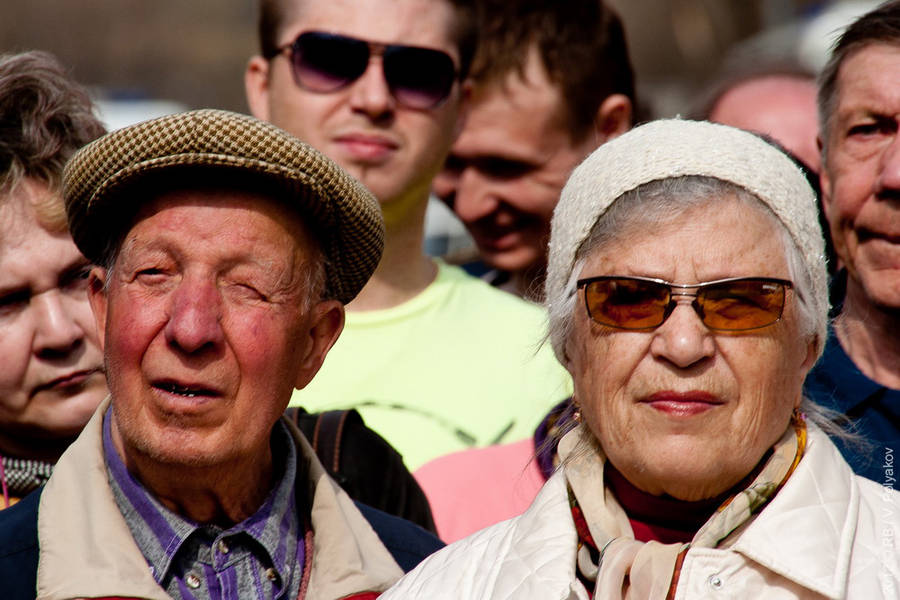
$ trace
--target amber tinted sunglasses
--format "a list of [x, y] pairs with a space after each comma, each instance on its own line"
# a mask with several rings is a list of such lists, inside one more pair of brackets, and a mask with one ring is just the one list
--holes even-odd
[[288, 50], [295, 82], [300, 88], [319, 93], [330, 93], [345, 88], [364, 74], [373, 55], [381, 56], [384, 76], [391, 93], [400, 106], [417, 109], [428, 109], [436, 107], [448, 97], [457, 78], [457, 69], [450, 55], [442, 51], [430, 48], [392, 44], [382, 44], [352, 37], [317, 31], [309, 31], [300, 34], [292, 43], [280, 47], [267, 59]]
[[781, 318], [785, 302], [786, 290], [793, 286], [790, 281], [771, 278], [733, 278], [689, 285], [680, 285], [653, 278], [614, 276], [600, 276], [578, 280], [578, 289], [584, 288], [584, 297], [589, 317], [595, 322], [611, 327], [630, 330], [651, 329], [662, 325], [673, 311], [680, 297], [693, 297], [691, 305], [703, 323], [710, 329], [725, 331], [743, 331], [761, 328], [773, 324]]

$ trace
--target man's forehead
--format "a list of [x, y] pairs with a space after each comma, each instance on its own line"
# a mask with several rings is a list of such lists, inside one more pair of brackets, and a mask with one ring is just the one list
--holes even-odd
[[843, 104], [845, 100], [869, 102], [877, 102], [879, 98], [869, 95], [874, 91], [885, 98], [895, 98], [900, 100], [900, 79], [889, 76], [885, 69], [895, 73], [900, 70], [900, 38], [895, 43], [876, 41], [861, 45], [849, 53], [841, 64], [836, 80], [836, 90], [839, 103]]
[[457, 14], [452, 4], [445, 0], [292, 0], [282, 35], [288, 39], [279, 40], [284, 43], [301, 32], [309, 30], [322, 30], [378, 42], [435, 47], [452, 53], [455, 57], [458, 53], [453, 34], [457, 25]]
[[[243, 219], [240, 215], [262, 214], [291, 234], [299, 247], [306, 248], [312, 239], [307, 224], [298, 212], [286, 206], [279, 200], [265, 193], [226, 187], [212, 184], [185, 188], [176, 187], [150, 194], [141, 205], [124, 237], [128, 240], [134, 231], [136, 225], [148, 218], [165, 211], [177, 215], [182, 215], [204, 211], [206, 215], [224, 214], [231, 208], [230, 214]], [[190, 232], [180, 232], [181, 218], [177, 216], [169, 217], [168, 223], [173, 234], [190, 235]], [[248, 235], [258, 233], [247, 230]]]

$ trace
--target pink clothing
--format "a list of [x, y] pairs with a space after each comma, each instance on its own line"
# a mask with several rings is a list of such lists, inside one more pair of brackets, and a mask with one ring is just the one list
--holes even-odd
[[414, 475], [429, 500], [438, 534], [448, 544], [495, 523], [517, 516], [527, 509], [545, 482], [536, 460], [533, 439], [529, 438], [519, 442], [455, 452], [432, 460], [415, 471]]

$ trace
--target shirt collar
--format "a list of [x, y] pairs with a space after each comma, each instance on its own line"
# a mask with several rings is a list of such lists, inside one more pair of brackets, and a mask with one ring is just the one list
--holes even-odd
[[[141, 552], [147, 560], [156, 582], [162, 582], [171, 566], [172, 560], [189, 536], [204, 525], [181, 516], [165, 507], [129, 473], [112, 442], [110, 422], [111, 406], [104, 417], [103, 430], [103, 449], [110, 483], [117, 503]], [[271, 441], [276, 472], [280, 469], [281, 475], [260, 508], [251, 516], [221, 533], [227, 535], [244, 532], [257, 541], [268, 555], [268, 561], [273, 565], [282, 581], [287, 581], [291, 566], [298, 560], [295, 554], [297, 540], [305, 533], [298, 513], [295, 493], [297, 470], [297, 451], [284, 424], [279, 420], [273, 429]]]
[[829, 326], [829, 334], [823, 355], [809, 374], [806, 384], [807, 392], [817, 401], [833, 409], [846, 414], [868, 398], [884, 389], [882, 385], [870, 379], [860, 371], [843, 349], [833, 329]]

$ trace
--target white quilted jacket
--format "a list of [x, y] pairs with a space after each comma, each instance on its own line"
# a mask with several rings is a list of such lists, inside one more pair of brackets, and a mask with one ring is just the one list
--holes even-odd
[[[826, 435], [811, 425], [806, 454], [783, 489], [727, 549], [692, 548], [687, 552], [674, 599], [773, 599], [817, 598], [874, 600], [900, 600], [900, 493], [855, 475]], [[561, 472], [550, 478], [526, 513], [471, 535], [430, 556], [379, 599], [532, 599], [549, 600], [588, 599], [587, 592], [575, 576], [576, 534], [568, 505], [565, 482]]]

